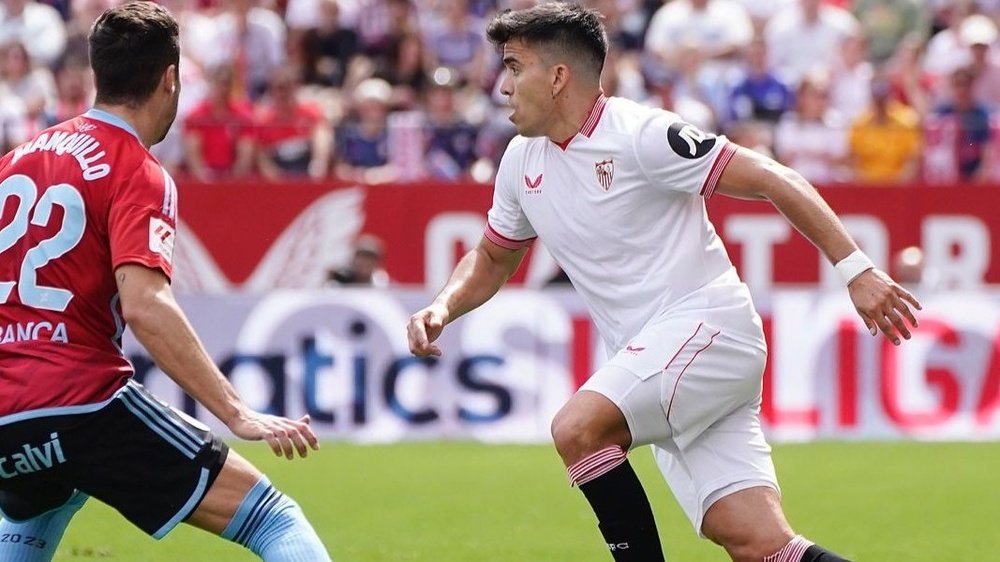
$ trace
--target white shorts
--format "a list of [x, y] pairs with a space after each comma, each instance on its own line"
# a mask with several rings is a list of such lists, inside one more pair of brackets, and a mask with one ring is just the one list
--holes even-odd
[[604, 395], [617, 405], [625, 416], [633, 439], [631, 449], [652, 443], [657, 464], [673, 493], [700, 535], [704, 514], [713, 503], [724, 496], [749, 487], [766, 486], [779, 490], [770, 453], [760, 425], [761, 381], [766, 359], [766, 348], [756, 315], [743, 313], [734, 320], [711, 323], [688, 318], [671, 319], [646, 328], [580, 388]]

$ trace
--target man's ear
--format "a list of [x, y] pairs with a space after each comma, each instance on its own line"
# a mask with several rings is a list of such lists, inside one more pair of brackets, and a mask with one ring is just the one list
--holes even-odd
[[161, 87], [171, 95], [173, 96], [179, 86], [179, 77], [176, 65], [170, 64], [165, 70], [161, 78]]
[[552, 82], [552, 97], [555, 98], [564, 90], [568, 83], [571, 74], [571, 70], [566, 64], [558, 64], [553, 67]]

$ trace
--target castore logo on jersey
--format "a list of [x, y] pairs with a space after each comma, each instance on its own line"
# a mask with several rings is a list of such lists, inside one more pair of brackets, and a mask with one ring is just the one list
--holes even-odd
[[528, 191], [539, 189], [543, 176], [542, 172], [532, 181], [526, 173], [524, 176], [524, 180]]

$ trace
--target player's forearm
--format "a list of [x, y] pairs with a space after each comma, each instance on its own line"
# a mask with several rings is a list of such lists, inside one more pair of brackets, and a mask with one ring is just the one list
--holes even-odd
[[720, 179], [716, 192], [741, 199], [767, 199], [834, 264], [858, 248], [838, 218], [807, 180], [793, 170], [771, 159], [741, 147], [725, 169]]
[[495, 295], [516, 270], [525, 251], [512, 252], [507, 256], [494, 256], [481, 244], [462, 258], [445, 286], [433, 302], [447, 309], [449, 322], [482, 305]]
[[773, 184], [765, 190], [764, 194], [789, 221], [797, 229], [819, 249], [831, 263], [836, 263], [856, 250], [857, 246], [846, 230], [842, 223], [826, 202], [810, 184], [801, 175], [786, 168], [784, 173], [776, 176]]
[[217, 368], [171, 295], [160, 292], [149, 296], [139, 307], [125, 310], [125, 319], [140, 343], [145, 347], [161, 370], [169, 376], [184, 390], [224, 423], [228, 425], [241, 414], [245, 406], [233, 387]]

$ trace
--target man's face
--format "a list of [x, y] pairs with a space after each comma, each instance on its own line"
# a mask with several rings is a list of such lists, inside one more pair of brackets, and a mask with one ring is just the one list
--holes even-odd
[[518, 134], [529, 137], [544, 136], [552, 120], [554, 101], [552, 97], [552, 69], [546, 65], [537, 51], [526, 44], [519, 38], [503, 45], [503, 61], [506, 69], [501, 85], [501, 93], [508, 96], [509, 103], [514, 110], [509, 119], [515, 124]]

